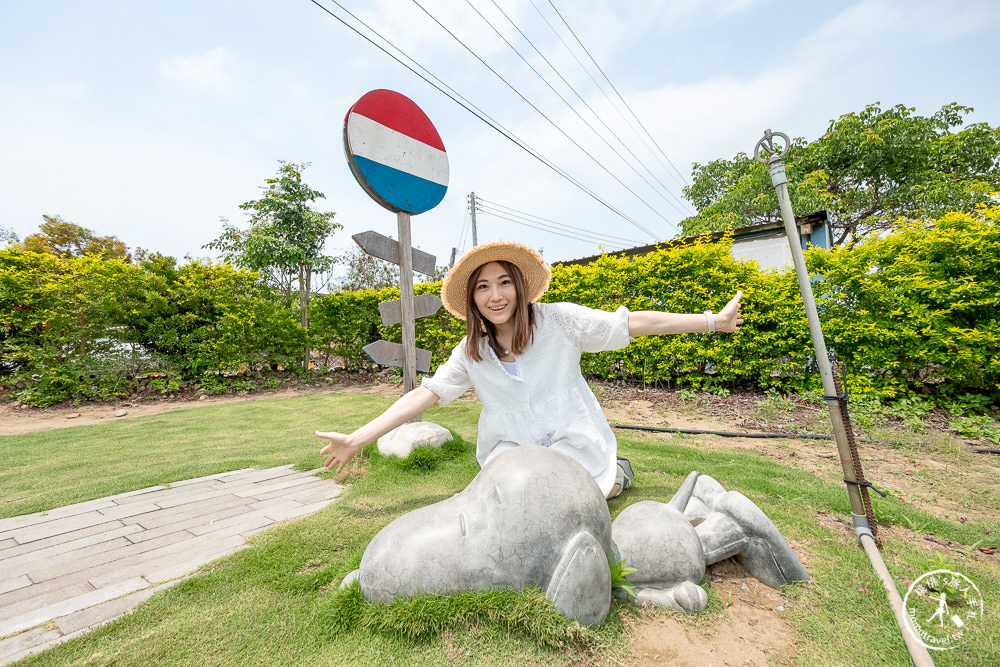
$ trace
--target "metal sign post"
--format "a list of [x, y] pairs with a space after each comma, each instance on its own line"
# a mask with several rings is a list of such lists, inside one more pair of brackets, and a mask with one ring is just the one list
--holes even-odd
[[[806, 312], [818, 368], [820, 373], [849, 498], [856, 534], [885, 588], [897, 622], [914, 664], [918, 667], [934, 664], [927, 649], [917, 638], [916, 631], [903, 606], [903, 602], [879, 551], [872, 530], [875, 521], [869, 522], [870, 505], [867, 501], [867, 490], [860, 465], [851, 446], [853, 435], [847, 432], [845, 415], [841, 409], [841, 400], [832, 371], [797, 227], [787, 188], [787, 178], [782, 157], [792, 142], [784, 133], [766, 130], [763, 138], [758, 141], [754, 150], [755, 159], [769, 166], [771, 179], [777, 195], [785, 230]], [[783, 141], [783, 147], [774, 143], [775, 136]]]

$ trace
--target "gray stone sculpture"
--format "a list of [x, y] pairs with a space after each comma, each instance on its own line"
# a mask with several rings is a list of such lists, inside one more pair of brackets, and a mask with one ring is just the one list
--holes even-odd
[[371, 603], [387, 603], [397, 597], [410, 597], [425, 593], [449, 594], [461, 591], [480, 591], [504, 588], [518, 590], [534, 586], [542, 589], [561, 613], [586, 625], [603, 622], [610, 606], [611, 584], [608, 556], [612, 552], [610, 516], [606, 501], [590, 474], [582, 466], [564, 454], [542, 447], [517, 447], [502, 453], [486, 465], [466, 489], [450, 498], [403, 515], [379, 532], [365, 551], [358, 569], [343, 580], [342, 587], [359, 578], [362, 595]]
[[670, 502], [642, 501], [623, 509], [612, 525], [607, 503], [590, 474], [567, 455], [542, 447], [517, 447], [503, 453], [487, 464], [465, 490], [447, 499], [399, 517], [376, 535], [363, 555], [359, 568], [343, 579], [342, 588], [359, 579], [362, 595], [372, 604], [427, 593], [446, 594], [504, 588], [518, 590], [533, 586], [541, 588], [563, 614], [584, 624], [603, 623], [611, 603], [611, 581], [608, 557], [611, 553], [637, 571], [626, 578], [636, 589], [636, 603], [690, 612], [706, 609], [708, 597], [700, 585], [708, 565], [733, 556], [755, 577], [770, 587], [810, 579], [796, 556], [772, 522], [748, 498], [736, 492], [727, 492], [713, 478], [692, 472]]
[[689, 612], [704, 610], [707, 605], [707, 595], [700, 586], [706, 566], [733, 556], [753, 576], [772, 588], [796, 581], [809, 581], [808, 575], [791, 548], [774, 525], [758, 507], [739, 492], [727, 492], [715, 479], [692, 472], [669, 503], [645, 501], [634, 504], [622, 511], [613, 523], [613, 536], [620, 558], [638, 571], [626, 577], [635, 587], [637, 603]]

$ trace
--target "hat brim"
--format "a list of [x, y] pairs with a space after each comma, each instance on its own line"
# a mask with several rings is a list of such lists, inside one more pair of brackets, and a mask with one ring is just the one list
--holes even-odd
[[477, 246], [466, 253], [452, 268], [442, 283], [442, 301], [445, 308], [457, 318], [465, 320], [467, 316], [466, 310], [469, 278], [479, 267], [490, 262], [505, 261], [512, 263], [520, 269], [525, 283], [525, 297], [528, 302], [537, 300], [548, 288], [551, 278], [551, 271], [539, 253], [533, 249], [520, 243], [498, 241]]

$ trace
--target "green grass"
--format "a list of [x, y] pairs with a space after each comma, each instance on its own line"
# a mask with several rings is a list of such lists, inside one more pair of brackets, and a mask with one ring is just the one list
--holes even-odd
[[[143, 418], [19, 435], [0, 437], [0, 518], [40, 511], [104, 496], [247, 467], [263, 468], [293, 463], [298, 470], [311, 470], [323, 464], [318, 453], [324, 442], [314, 436], [314, 430], [353, 430], [392, 403], [389, 399], [357, 394], [332, 394], [293, 399], [251, 401], [228, 405], [200, 407]], [[447, 410], [463, 424], [457, 433], [473, 437], [478, 404], [461, 403]], [[433, 421], [442, 408], [435, 407], [424, 414]]]
[[[450, 428], [461, 439], [438, 452], [424, 452], [407, 463], [372, 453], [351, 470], [350, 487], [334, 504], [316, 514], [276, 526], [252, 538], [250, 548], [209, 565], [197, 575], [151, 598], [131, 615], [24, 662], [29, 665], [265, 664], [282, 665], [398, 665], [629, 664], [627, 625], [645, 618], [628, 603], [615, 600], [606, 623], [587, 629], [560, 617], [538, 590], [435, 596], [375, 606], [364, 602], [355, 586], [341, 591], [337, 585], [358, 563], [370, 539], [396, 516], [450, 496], [465, 487], [479, 469], [472, 454], [478, 403], [461, 402], [427, 412], [426, 418]], [[199, 408], [129, 421], [0, 438], [0, 455], [6, 466], [0, 473], [4, 516], [37, 511], [118, 492], [244, 467], [293, 463], [302, 470], [320, 466], [315, 428], [350, 430], [380, 412], [390, 401], [369, 396], [329, 395]], [[613, 516], [635, 501], [668, 499], [693, 468], [748, 496], [766, 512], [795, 547], [813, 579], [810, 584], [785, 588], [789, 610], [782, 616], [794, 627], [797, 665], [910, 664], [880, 583], [846, 524], [819, 520], [822, 515], [849, 518], [845, 489], [749, 451], [701, 449], [694, 438], [622, 437], [619, 445], [638, 473], [631, 490], [609, 503]], [[1000, 650], [1000, 577], [996, 568], [959, 554], [950, 559], [978, 584], [987, 605], [987, 616], [961, 648], [933, 654], [938, 665], [994, 665]], [[946, 522], [892, 498], [876, 501], [876, 515], [890, 523], [919, 525], [922, 534], [953, 542], [959, 551], [1000, 535], [997, 522]], [[918, 541], [888, 540], [882, 552], [901, 592], [923, 571], [918, 562], [933, 553]], [[724, 604], [711, 590], [707, 613], [679, 618], [697, 631], [724, 615]]]

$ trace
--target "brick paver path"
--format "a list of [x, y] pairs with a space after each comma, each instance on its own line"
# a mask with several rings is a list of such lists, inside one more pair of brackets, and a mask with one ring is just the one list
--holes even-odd
[[309, 514], [329, 504], [344, 488], [331, 480], [316, 478], [312, 472], [295, 472], [290, 465], [263, 470], [246, 469], [134, 491], [42, 512], [0, 520], [0, 665], [4, 665], [78, 635], [125, 614], [155, 592], [187, 576], [203, 564], [243, 548], [247, 537], [279, 521]]

